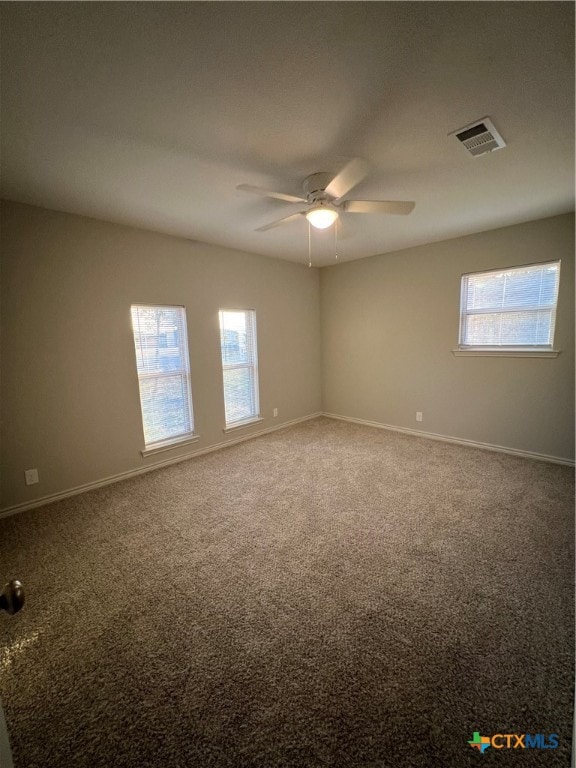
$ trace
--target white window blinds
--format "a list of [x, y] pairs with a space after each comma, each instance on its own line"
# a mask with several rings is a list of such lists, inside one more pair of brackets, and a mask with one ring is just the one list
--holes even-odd
[[549, 262], [501, 270], [464, 275], [462, 279], [461, 296], [460, 347], [499, 348], [534, 348], [551, 349], [553, 343], [559, 282], [560, 262]]
[[178, 441], [193, 434], [193, 421], [185, 311], [184, 307], [132, 305], [131, 309], [145, 443], [146, 447]]
[[219, 314], [220, 321], [221, 351], [223, 374], [226, 427], [230, 427], [259, 417], [258, 369], [256, 335], [256, 315], [254, 310], [221, 310]]

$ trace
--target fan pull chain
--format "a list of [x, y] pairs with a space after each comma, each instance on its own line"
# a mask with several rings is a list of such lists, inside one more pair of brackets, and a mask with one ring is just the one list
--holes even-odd
[[308, 243], [309, 263], [309, 268], [313, 267], [312, 266], [311, 255], [311, 225], [309, 221], [308, 224]]
[[335, 222], [334, 231], [334, 241], [335, 255], [335, 259], [338, 260], [338, 240], [337, 235], [338, 231], [339, 219], [337, 218]]

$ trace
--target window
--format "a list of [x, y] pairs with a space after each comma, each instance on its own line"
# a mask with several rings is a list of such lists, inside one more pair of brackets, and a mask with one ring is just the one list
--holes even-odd
[[256, 316], [254, 310], [221, 310], [219, 314], [221, 342], [226, 428], [238, 426], [259, 419], [259, 402], [256, 334]]
[[132, 305], [131, 309], [145, 443], [146, 449], [158, 448], [193, 437], [193, 420], [186, 326], [186, 316], [184, 307]]
[[560, 261], [509, 268], [502, 270], [462, 275], [461, 289], [460, 350], [479, 349], [499, 351], [552, 350], [559, 282]]

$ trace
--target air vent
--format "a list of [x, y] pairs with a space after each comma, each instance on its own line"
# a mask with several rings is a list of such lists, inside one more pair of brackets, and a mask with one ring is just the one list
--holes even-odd
[[474, 157], [505, 147], [506, 144], [490, 119], [486, 117], [454, 132], [448, 135], [454, 135], [463, 145], [469, 152]]

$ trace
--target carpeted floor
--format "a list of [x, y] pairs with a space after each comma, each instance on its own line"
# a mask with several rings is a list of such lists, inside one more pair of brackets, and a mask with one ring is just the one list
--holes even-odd
[[[573, 705], [573, 556], [574, 472], [569, 468], [319, 418], [215, 453], [0, 521], [0, 578], [21, 577], [29, 599], [22, 613], [12, 618], [0, 614], [0, 690], [11, 735], [16, 768], [137, 768], [156, 767], [281, 768], [462, 767], [514, 758], [526, 766], [569, 766]], [[483, 755], [468, 745], [474, 733], [559, 733], [559, 748]]]

